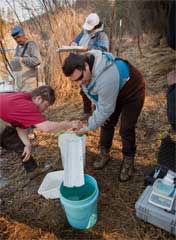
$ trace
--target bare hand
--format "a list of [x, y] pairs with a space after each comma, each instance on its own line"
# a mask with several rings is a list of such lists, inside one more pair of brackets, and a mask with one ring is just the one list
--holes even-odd
[[29, 146], [25, 146], [24, 149], [22, 156], [24, 156], [23, 160], [21, 161], [25, 162], [28, 161], [31, 155], [32, 148], [31, 145], [27, 145]]
[[73, 41], [73, 43], [72, 41], [70, 45], [73, 46], [78, 46], [78, 44], [77, 43]]
[[176, 83], [176, 70], [172, 70], [174, 71], [169, 72], [167, 76], [167, 82], [169, 86]]
[[86, 125], [83, 125], [83, 127], [79, 129], [74, 131], [76, 134], [81, 134], [79, 135], [87, 134], [88, 133], [88, 129]]
[[71, 126], [72, 130], [75, 130], [73, 131], [81, 129], [83, 127], [83, 123], [79, 120], [76, 120], [71, 122]]
[[101, 125], [104, 127], [108, 125], [110, 121], [110, 118], [109, 118]]
[[83, 47], [82, 51], [85, 52], [87, 52], [89, 49], [87, 47]]

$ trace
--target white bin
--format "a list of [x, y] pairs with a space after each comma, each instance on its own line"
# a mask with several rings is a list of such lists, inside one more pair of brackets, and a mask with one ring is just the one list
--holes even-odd
[[48, 173], [44, 178], [38, 190], [38, 194], [43, 196], [47, 199], [55, 199], [59, 198], [59, 189], [60, 185], [63, 180], [64, 175], [64, 171], [62, 169], [61, 171], [57, 171]]

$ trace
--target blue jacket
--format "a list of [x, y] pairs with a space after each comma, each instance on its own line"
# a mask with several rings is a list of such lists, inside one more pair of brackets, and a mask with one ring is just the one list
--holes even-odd
[[107, 34], [104, 31], [104, 26], [103, 24], [100, 28], [96, 29], [96, 31], [92, 33], [89, 34], [88, 32], [84, 30], [80, 32], [80, 34], [74, 38], [76, 39], [72, 40], [77, 43], [80, 46], [88, 47], [89, 50], [94, 49], [95, 49], [103, 51], [108, 51], [109, 49], [109, 42]]

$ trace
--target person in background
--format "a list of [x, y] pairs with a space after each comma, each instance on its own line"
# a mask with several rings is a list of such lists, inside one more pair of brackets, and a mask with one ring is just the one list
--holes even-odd
[[34, 89], [39, 86], [37, 74], [37, 69], [41, 62], [41, 58], [39, 48], [35, 42], [27, 38], [22, 27], [20, 26], [15, 26], [11, 31], [11, 35], [15, 41], [16, 41], [17, 45], [14, 56], [13, 57], [10, 62], [11, 67], [13, 72], [13, 75], [15, 79], [15, 89], [19, 91], [30, 91]]
[[176, 24], [175, 13], [176, 7], [176, 3], [175, 1], [171, 1], [169, 4], [169, 10], [167, 26], [167, 30], [166, 37], [168, 45], [168, 46], [174, 50], [176, 50]]
[[[107, 35], [104, 30], [104, 25], [100, 20], [99, 16], [95, 13], [90, 13], [92, 14], [88, 15], [83, 25], [83, 30], [74, 39], [71, 43], [71, 45], [75, 46], [80, 46], [84, 47], [86, 51], [93, 49], [95, 49], [103, 51], [109, 51], [109, 40]], [[88, 117], [92, 111], [91, 101], [90, 101], [84, 93], [81, 87], [80, 92], [81, 97], [82, 95], [83, 103], [83, 117]]]
[[[168, 122], [170, 123], [171, 127], [168, 134], [165, 138], [162, 139], [158, 155], [158, 163], [165, 166], [174, 171], [176, 171], [176, 70], [174, 65], [172, 71], [168, 73], [167, 78], [167, 85], [168, 85], [166, 97], [167, 99], [167, 112]], [[167, 39], [168, 46], [174, 50], [176, 50], [176, 21], [175, 17], [176, 1], [171, 1], [170, 5], [168, 18], [166, 40]]]
[[171, 127], [168, 132], [167, 136], [162, 139], [158, 154], [158, 158], [157, 160], [158, 164], [163, 165], [173, 171], [176, 171], [176, 70], [173, 70], [168, 74], [167, 79], [167, 86], [168, 84], [167, 93], [167, 112], [168, 122], [170, 123]]
[[31, 157], [32, 148], [26, 129], [32, 126], [46, 132], [51, 132], [55, 133], [66, 130], [71, 129], [77, 129], [82, 125], [80, 121], [70, 121], [56, 122], [47, 120], [42, 114], [51, 105], [55, 102], [55, 94], [53, 89], [49, 86], [42, 86], [35, 89], [30, 92], [24, 92], [2, 93], [0, 95], [0, 146], [8, 150], [12, 150], [22, 155], [24, 167], [28, 172], [29, 163], [36, 161]]
[[134, 165], [134, 159], [136, 151], [135, 130], [137, 121], [143, 106], [145, 95], [145, 82], [140, 72], [127, 61], [115, 57], [110, 53], [97, 50], [92, 50], [83, 54], [74, 54], [72, 53], [66, 58], [62, 67], [64, 74], [73, 81], [81, 84], [83, 91], [96, 106], [96, 107], [91, 117], [89, 117], [87, 124], [76, 133], [80, 134], [84, 134], [91, 130], [94, 130], [101, 126], [100, 139], [100, 157], [94, 161], [93, 165], [95, 169], [100, 169], [104, 167], [110, 159], [110, 150], [112, 143], [116, 126], [121, 114], [120, 129], [120, 133], [122, 140], [122, 147], [123, 159], [119, 175], [119, 181], [125, 181], [129, 180], [133, 173]]
[[167, 82], [168, 86], [167, 93], [167, 112], [168, 120], [171, 125], [172, 128], [176, 135], [176, 70], [170, 71], [167, 77]]

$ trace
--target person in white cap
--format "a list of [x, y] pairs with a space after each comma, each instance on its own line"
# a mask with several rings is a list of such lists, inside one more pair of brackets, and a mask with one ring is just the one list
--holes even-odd
[[[83, 25], [83, 30], [79, 33], [81, 34], [77, 35], [71, 43], [72, 46], [76, 46], [76, 45], [85, 47], [85, 50], [90, 50], [95, 49], [103, 51], [109, 51], [109, 40], [107, 35], [104, 30], [104, 25], [100, 20], [99, 16], [95, 13], [90, 13], [92, 14], [88, 15]], [[83, 102], [83, 106], [84, 110], [83, 113], [83, 117], [88, 117], [92, 111], [91, 101], [90, 101], [84, 93], [81, 87], [80, 94], [82, 96]]]

